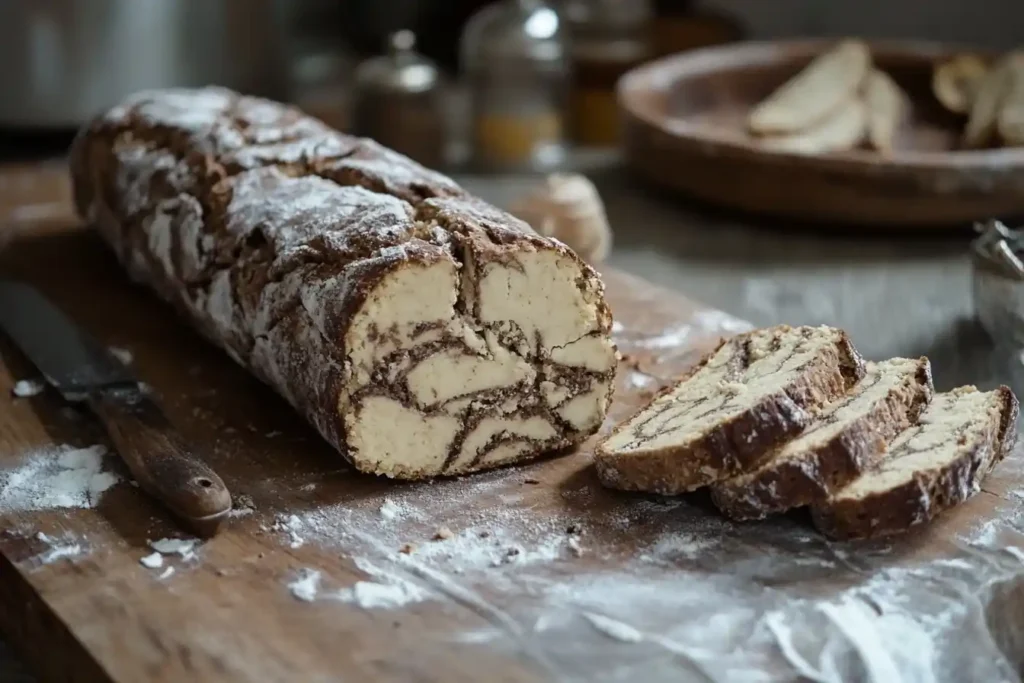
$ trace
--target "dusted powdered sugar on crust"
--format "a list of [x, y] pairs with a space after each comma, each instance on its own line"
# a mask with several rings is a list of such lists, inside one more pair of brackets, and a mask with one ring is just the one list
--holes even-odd
[[136, 94], [86, 125], [72, 146], [71, 165], [77, 211], [97, 226], [131, 275], [176, 307], [197, 329], [286, 398], [361, 470], [405, 478], [469, 472], [527, 458], [581, 441], [599, 428], [610, 400], [617, 355], [610, 338], [611, 318], [597, 274], [561, 243], [538, 236], [526, 224], [469, 195], [453, 181], [369, 140], [343, 135], [290, 107], [217, 88], [150, 91]]
[[845, 395], [825, 406], [806, 430], [793, 440], [780, 447], [752, 470], [712, 485], [712, 497], [718, 508], [734, 520], [760, 519], [770, 514], [822, 500], [852, 480], [884, 453], [887, 442], [914, 423], [933, 393], [930, 364], [927, 358], [912, 359], [897, 358], [877, 363], [869, 363], [864, 377]]
[[735, 475], [756, 464], [774, 448], [802, 432], [822, 406], [845, 393], [864, 373], [864, 363], [843, 331], [827, 327], [791, 327], [782, 325], [737, 335], [706, 356], [692, 372], [654, 398], [652, 402], [613, 431], [597, 448], [597, 466], [602, 482], [609, 487], [669, 494], [686, 492]]
[[822, 503], [811, 508], [815, 523], [826, 535], [838, 538], [864, 538], [899, 533], [932, 519], [941, 512], [966, 500], [980, 490], [981, 481], [1012, 449], [1016, 441], [1019, 404], [1012, 391], [1004, 386], [992, 392], [980, 392], [972, 385], [937, 395], [922, 413], [918, 423], [898, 435], [882, 458], [871, 468]]

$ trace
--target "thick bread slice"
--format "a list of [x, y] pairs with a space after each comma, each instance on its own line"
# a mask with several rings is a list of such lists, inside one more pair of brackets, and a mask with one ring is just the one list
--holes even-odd
[[712, 485], [712, 496], [715, 503], [727, 516], [739, 520], [760, 519], [770, 514], [822, 500], [857, 477], [871, 461], [884, 453], [886, 443], [913, 424], [932, 396], [933, 390], [930, 364], [927, 358], [913, 359], [898, 358], [878, 363], [869, 363], [864, 377], [849, 393], [826, 406], [804, 433], [783, 446], [753, 470]]
[[791, 327], [785, 325], [744, 333], [720, 344], [689, 375], [654, 398], [652, 402], [615, 429], [596, 449], [596, 468], [603, 484], [612, 488], [670, 494], [686, 492], [736, 474], [758, 462], [770, 450], [800, 433], [812, 421], [814, 412], [843, 393], [865, 373], [863, 361], [843, 331], [827, 327]]
[[804, 69], [780, 87], [749, 113], [748, 124], [750, 131], [760, 135], [791, 134], [799, 132], [817, 123], [839, 108], [842, 103], [852, 100], [866, 77], [871, 66], [870, 50], [862, 41], [848, 40], [840, 43], [834, 48], [818, 56]]
[[826, 535], [841, 539], [875, 537], [899, 533], [933, 518], [943, 510], [961, 503], [980, 489], [980, 481], [1014, 446], [1019, 405], [1012, 391], [1004, 386], [992, 392], [980, 392], [968, 385], [937, 396], [921, 414], [919, 423], [900, 434], [891, 444], [887, 454], [876, 465], [812, 510], [815, 525]]

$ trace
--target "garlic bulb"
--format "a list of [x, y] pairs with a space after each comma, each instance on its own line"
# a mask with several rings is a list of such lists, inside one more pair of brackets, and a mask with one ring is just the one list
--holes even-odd
[[529, 224], [540, 234], [560, 240], [572, 249], [582, 258], [591, 263], [599, 263], [607, 257], [612, 243], [612, 234], [599, 193], [591, 181], [584, 176], [577, 174], [552, 174], [537, 188], [516, 201], [511, 208], [512, 213]]

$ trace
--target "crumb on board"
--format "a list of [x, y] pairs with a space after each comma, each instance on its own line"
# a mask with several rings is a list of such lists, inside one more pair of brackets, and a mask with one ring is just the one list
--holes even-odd
[[436, 531], [433, 537], [433, 540], [438, 541], [442, 541], [450, 539], [454, 537], [454, 533], [446, 526], [440, 526]]
[[411, 554], [416, 551], [417, 546], [412, 543], [404, 543], [399, 550], [400, 553], [407, 555]]
[[233, 508], [238, 509], [255, 510], [255, 502], [251, 495], [243, 493], [236, 496], [233, 502]]
[[154, 569], [160, 568], [163, 564], [163, 555], [159, 552], [154, 552], [139, 559], [139, 561], [145, 568]]
[[539, 484], [540, 484], [540, 480], [535, 478], [529, 477], [524, 480], [524, 484], [534, 485]]
[[45, 388], [45, 382], [40, 379], [24, 379], [16, 382], [11, 389], [11, 393], [18, 398], [28, 398], [36, 396], [42, 393]]

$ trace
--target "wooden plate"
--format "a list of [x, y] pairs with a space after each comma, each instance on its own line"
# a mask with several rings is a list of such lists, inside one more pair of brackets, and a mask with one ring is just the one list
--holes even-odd
[[929, 226], [959, 224], [996, 216], [1024, 215], [1024, 149], [956, 150], [964, 119], [944, 110], [930, 93], [933, 63], [960, 51], [952, 47], [923, 43], [871, 43], [875, 63], [890, 74], [913, 97], [913, 112], [900, 133], [895, 151], [887, 156], [868, 150], [809, 156], [764, 150], [743, 129], [748, 111], [834, 41], [809, 41], [737, 44], [703, 49], [660, 59], [631, 71], [619, 83], [619, 100], [625, 120], [625, 153], [629, 164], [650, 180], [712, 203], [773, 216], [871, 226]]

